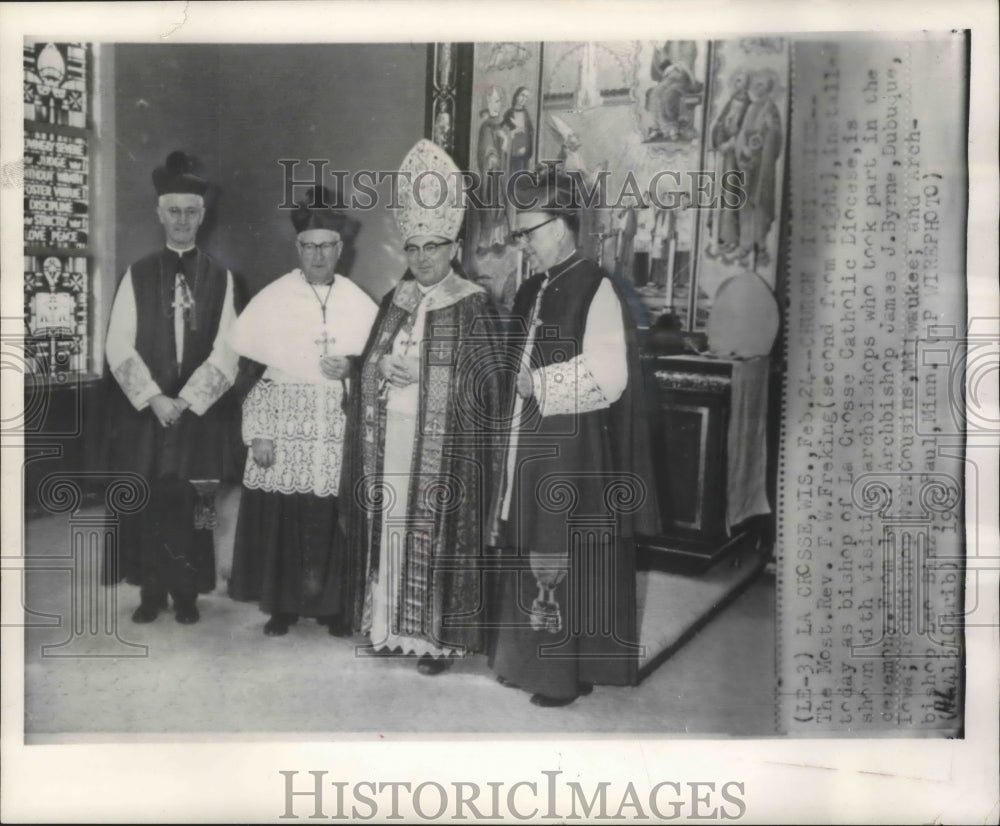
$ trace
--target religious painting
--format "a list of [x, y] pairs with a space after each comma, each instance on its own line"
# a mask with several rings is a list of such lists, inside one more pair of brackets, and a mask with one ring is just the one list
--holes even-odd
[[651, 81], [650, 85], [640, 84], [643, 105], [642, 116], [646, 143], [677, 142], [689, 142], [697, 140], [700, 135], [698, 116], [704, 97], [704, 83], [699, 78], [695, 66], [699, 53], [699, 43], [689, 40], [677, 40], [653, 44], [647, 81]]
[[682, 307], [685, 285], [690, 283], [696, 223], [690, 195], [700, 167], [708, 44], [697, 41], [545, 43], [542, 76], [543, 119], [542, 155], [556, 159], [566, 171], [574, 171], [602, 191], [598, 209], [588, 210], [581, 223], [580, 249], [633, 291], [641, 327], [671, 310], [668, 294]]
[[723, 283], [737, 274], [756, 273], [771, 289], [775, 289], [784, 165], [785, 136], [788, 120], [788, 52], [784, 38], [747, 38], [714, 43], [706, 137], [706, 169], [721, 186], [720, 197], [699, 214], [700, 222], [698, 266], [698, 318], [705, 316], [712, 297]]
[[604, 207], [585, 218], [580, 248], [633, 289], [651, 324], [663, 316], [688, 329], [705, 331], [715, 292], [729, 276], [755, 271], [773, 289], [778, 240], [774, 217], [780, 212], [782, 136], [787, 117], [788, 50], [780, 37], [715, 42], [687, 40], [543, 44], [541, 156], [556, 159], [566, 171], [576, 171], [604, 190]]
[[512, 207], [504, 197], [504, 181], [517, 171], [534, 169], [537, 160], [538, 85], [541, 45], [537, 43], [497, 42], [476, 44], [473, 69], [469, 170], [479, 177], [466, 224], [463, 264], [471, 277], [487, 289], [501, 309], [509, 310], [522, 277], [523, 256], [511, 241]]
[[507, 307], [523, 275], [521, 255], [509, 242], [511, 210], [503, 201], [503, 176], [547, 164], [580, 176], [594, 200], [582, 213], [578, 247], [630, 291], [637, 322], [641, 327], [661, 321], [690, 330], [705, 331], [716, 292], [729, 277], [751, 271], [774, 289], [783, 165], [783, 131], [787, 124], [788, 51], [782, 38], [747, 38], [729, 41], [684, 40], [475, 44], [468, 168], [482, 178], [475, 193], [482, 207], [470, 208], [464, 262], [471, 275], [486, 286], [500, 305]]

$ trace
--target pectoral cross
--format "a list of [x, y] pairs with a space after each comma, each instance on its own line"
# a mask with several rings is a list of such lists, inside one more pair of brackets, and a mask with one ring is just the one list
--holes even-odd
[[175, 297], [171, 305], [175, 313], [181, 312], [181, 317], [188, 321], [191, 330], [196, 330], [196, 321], [194, 313], [195, 301], [185, 278], [182, 273], [178, 273], [175, 282]]
[[323, 349], [323, 355], [325, 358], [328, 354], [328, 346], [336, 342], [335, 338], [329, 336], [328, 332], [324, 329], [322, 338], [317, 339], [314, 343], [322, 345]]
[[175, 312], [180, 310], [182, 314], [189, 310], [191, 306], [190, 301], [185, 294], [181, 294], [181, 296], [173, 301], [171, 305]]
[[408, 355], [411, 347], [416, 343], [412, 336], [412, 329], [407, 332], [407, 338], [403, 339], [400, 343], [402, 347], [402, 351], [401, 355]]

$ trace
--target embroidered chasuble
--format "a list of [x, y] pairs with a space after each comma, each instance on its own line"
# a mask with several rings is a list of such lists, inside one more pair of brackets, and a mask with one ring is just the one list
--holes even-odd
[[[484, 613], [488, 597], [483, 574], [489, 530], [489, 513], [500, 469], [500, 355], [496, 314], [485, 291], [453, 272], [426, 292], [408, 275], [384, 300], [362, 361], [360, 392], [352, 416], [359, 426], [345, 482], [358, 494], [342, 504], [349, 509], [347, 543], [362, 550], [355, 560], [354, 573], [357, 582], [356, 625], [371, 636], [372, 646], [416, 654], [462, 654], [485, 650]], [[388, 354], [415, 356], [419, 361], [419, 381], [400, 389], [388, 386], [378, 369], [379, 359]]]

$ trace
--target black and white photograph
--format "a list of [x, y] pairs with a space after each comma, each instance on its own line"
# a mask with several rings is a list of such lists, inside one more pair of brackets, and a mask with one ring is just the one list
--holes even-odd
[[865, 22], [847, 2], [814, 13], [786, 4], [373, 2], [4, 4], [0, 9], [2, 59], [3, 817], [5, 822], [490, 821], [996, 822], [998, 815], [997, 448], [1000, 444], [996, 9], [987, 3], [886, 4]]

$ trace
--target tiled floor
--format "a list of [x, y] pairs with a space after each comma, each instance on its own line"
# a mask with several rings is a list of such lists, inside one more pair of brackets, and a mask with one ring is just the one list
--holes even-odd
[[[138, 600], [138, 588], [100, 589], [100, 598], [114, 598], [118, 640], [112, 634], [80, 635], [73, 647], [50, 647], [70, 638], [68, 626], [36, 614], [30, 622], [50, 625], [27, 629], [25, 637], [25, 734], [30, 743], [74, 738], [113, 739], [122, 735], [200, 733], [297, 733], [304, 736], [351, 731], [367, 737], [386, 732], [629, 733], [752, 736], [768, 736], [774, 731], [774, 580], [765, 574], [643, 683], [635, 688], [597, 687], [593, 694], [564, 709], [540, 709], [528, 703], [528, 695], [496, 684], [482, 656], [461, 661], [443, 675], [431, 678], [418, 675], [413, 659], [357, 657], [355, 647], [363, 641], [332, 638], [314, 622], [302, 620], [284, 639], [262, 636], [263, 615], [253, 606], [212, 594], [199, 600], [203, 620], [194, 626], [179, 626], [168, 611], [151, 625], [134, 625], [128, 619]], [[28, 573], [24, 600], [31, 611], [61, 617], [70, 603], [71, 579], [65, 569]], [[26, 529], [30, 557], [65, 555], [69, 533], [64, 516], [30, 520]]]

